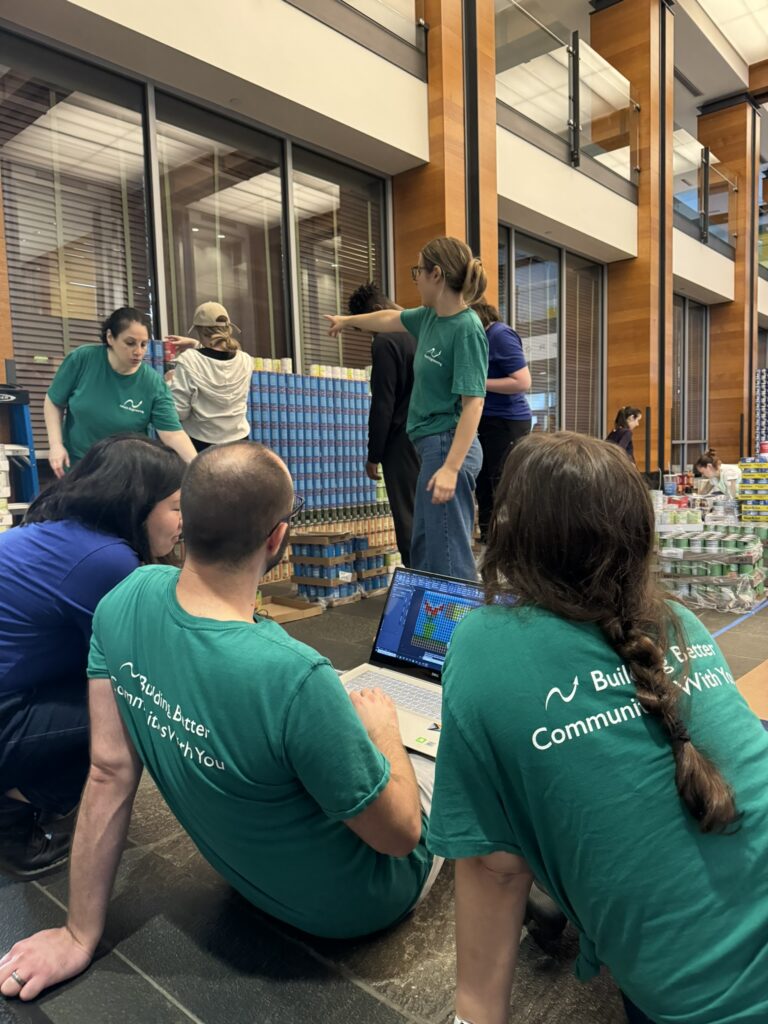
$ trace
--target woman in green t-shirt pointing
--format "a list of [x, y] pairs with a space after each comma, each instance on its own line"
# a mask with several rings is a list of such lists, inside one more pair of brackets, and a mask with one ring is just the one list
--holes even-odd
[[605, 964], [623, 994], [632, 1024], [759, 1024], [768, 1018], [768, 734], [745, 701], [715, 640], [691, 611], [666, 598], [654, 580], [654, 512], [644, 481], [619, 447], [574, 433], [532, 435], [517, 444], [507, 460], [497, 494], [483, 571], [488, 604], [465, 617], [454, 633], [443, 671], [443, 719], [427, 845], [435, 855], [456, 859], [457, 1015], [473, 1024], [506, 1024], [528, 892], [535, 877], [581, 934], [577, 977], [590, 978]]
[[154, 427], [159, 439], [189, 463], [197, 453], [182, 427], [167, 385], [160, 375], [143, 362], [149, 335], [145, 317], [132, 307], [123, 307], [114, 311], [103, 323], [101, 329], [101, 345], [82, 345], [66, 356], [54, 377], [44, 402], [44, 413], [49, 445], [49, 462], [55, 475], [61, 478], [68, 468], [81, 459], [95, 442], [113, 434], [130, 432], [148, 434], [150, 426]]
[[440, 237], [423, 246], [412, 272], [423, 306], [403, 311], [388, 309], [366, 314], [327, 317], [332, 338], [348, 326], [371, 332], [409, 331], [418, 341], [414, 364], [414, 381], [406, 430], [418, 453], [421, 464], [415, 499], [411, 557], [412, 568], [472, 580], [477, 576], [472, 546], [475, 513], [474, 494], [476, 479], [482, 465], [482, 452], [476, 435], [485, 399], [488, 364], [488, 340], [478, 316], [468, 307], [486, 291], [486, 273], [467, 245], [455, 238]]

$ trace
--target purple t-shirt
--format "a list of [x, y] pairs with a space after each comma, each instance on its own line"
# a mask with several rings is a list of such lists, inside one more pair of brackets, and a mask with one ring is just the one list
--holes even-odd
[[[506, 377], [526, 367], [527, 363], [519, 335], [509, 325], [499, 322], [490, 324], [486, 332], [489, 344], [489, 358], [488, 379], [497, 379]], [[531, 410], [525, 393], [511, 394], [502, 394], [488, 391], [486, 395], [483, 416], [522, 421], [531, 419]]]

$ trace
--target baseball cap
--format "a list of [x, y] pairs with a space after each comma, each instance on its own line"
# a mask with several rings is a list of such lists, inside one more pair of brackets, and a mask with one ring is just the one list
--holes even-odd
[[195, 311], [192, 324], [189, 329], [189, 333], [195, 327], [211, 327], [230, 326], [239, 332], [239, 327], [230, 321], [228, 313], [226, 309], [222, 304], [212, 301], [208, 301], [199, 305]]

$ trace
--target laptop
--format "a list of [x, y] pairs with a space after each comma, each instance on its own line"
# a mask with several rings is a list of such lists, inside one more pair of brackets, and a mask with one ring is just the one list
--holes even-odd
[[396, 568], [379, 624], [369, 662], [341, 675], [341, 680], [347, 691], [379, 687], [396, 705], [404, 747], [432, 758], [436, 758], [441, 728], [441, 679], [443, 664], [455, 628], [468, 613], [484, 603], [484, 591], [478, 584], [410, 569]]

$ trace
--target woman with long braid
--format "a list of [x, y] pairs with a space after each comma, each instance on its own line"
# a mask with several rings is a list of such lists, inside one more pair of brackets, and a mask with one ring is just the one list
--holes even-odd
[[643, 480], [618, 446], [566, 433], [526, 437], [509, 455], [499, 487], [483, 571], [488, 604], [465, 618], [454, 634], [443, 675], [443, 719], [429, 840], [433, 853], [455, 859], [458, 968], [457, 1020], [480, 1024], [507, 1024], [513, 973], [530, 886], [536, 878], [582, 934], [577, 973], [584, 980], [606, 964], [625, 997], [629, 1021], [662, 1024], [757, 1024], [768, 1019], [768, 734], [743, 700], [717, 644], [694, 615], [659, 592], [652, 570], [654, 515]]

